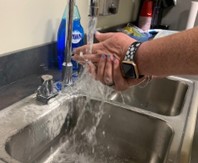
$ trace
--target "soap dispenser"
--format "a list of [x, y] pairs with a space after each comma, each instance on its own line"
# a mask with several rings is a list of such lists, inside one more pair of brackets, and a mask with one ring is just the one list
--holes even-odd
[[62, 65], [64, 61], [65, 44], [66, 34], [66, 25], [67, 9], [67, 5], [64, 10], [64, 12], [59, 26], [57, 34], [57, 57], [58, 69], [61, 70], [62, 70]]
[[[73, 24], [72, 41], [72, 50], [81, 46], [84, 45], [84, 30], [81, 24], [81, 18], [79, 10], [77, 4], [76, 6], [76, 2], [75, 0], [74, 11], [73, 20]], [[75, 81], [78, 76], [79, 69], [79, 65], [76, 61], [72, 59], [71, 62], [72, 60], [73, 68], [73, 78]]]
[[[65, 48], [66, 42], [66, 22], [68, 7], [68, 5], [66, 5], [58, 30], [57, 37], [57, 55], [58, 69], [61, 70], [62, 70], [62, 66], [64, 59]], [[81, 19], [78, 7], [76, 4], [76, 1], [73, 2], [75, 3], [74, 6], [73, 22], [72, 39], [72, 50], [83, 45], [84, 45], [84, 30], [81, 24]], [[79, 68], [79, 64], [75, 61], [72, 59], [71, 61], [73, 65], [73, 78], [76, 78], [78, 75]]]

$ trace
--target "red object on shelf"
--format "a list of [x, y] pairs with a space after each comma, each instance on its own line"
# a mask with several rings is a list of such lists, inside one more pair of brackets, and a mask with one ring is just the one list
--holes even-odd
[[150, 29], [152, 17], [153, 9], [153, 1], [151, 0], [144, 0], [142, 7], [140, 12], [138, 25], [139, 27], [140, 28], [145, 31]]

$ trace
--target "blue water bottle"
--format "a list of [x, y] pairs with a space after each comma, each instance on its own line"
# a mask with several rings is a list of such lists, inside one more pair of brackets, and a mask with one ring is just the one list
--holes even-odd
[[[81, 19], [78, 7], [77, 6], [75, 2], [74, 8], [73, 23], [72, 41], [72, 50], [73, 50], [78, 47], [82, 46], [84, 43], [84, 31], [80, 21]], [[73, 79], [75, 80], [78, 76], [79, 68], [80, 68], [78, 63], [76, 61], [72, 60], [73, 68]]]

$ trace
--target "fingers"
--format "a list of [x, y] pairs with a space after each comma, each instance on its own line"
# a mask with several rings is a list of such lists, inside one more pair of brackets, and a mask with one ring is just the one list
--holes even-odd
[[103, 54], [100, 59], [99, 64], [98, 62], [98, 67], [96, 76], [96, 80], [98, 80], [102, 82], [104, 84], [105, 84], [104, 81], [104, 74], [106, 62], [106, 55]]
[[[104, 49], [101, 43], [100, 42], [105, 41], [107, 39], [113, 36], [115, 34], [113, 33], [102, 33], [96, 32], [96, 35], [95, 33], [96, 38], [99, 42], [99, 43], [94, 43], [92, 46], [92, 53], [95, 53], [96, 54], [98, 50], [104, 50]], [[77, 47], [74, 51], [75, 54], [80, 54], [78, 53], [83, 52], [85, 55], [85, 53], [89, 53], [90, 45], [85, 45], [83, 46], [82, 46], [78, 48]], [[106, 54], [108, 53], [104, 53], [102, 54]]]
[[134, 85], [136, 85], [142, 82], [145, 79], [125, 79], [122, 75], [121, 69], [120, 66], [120, 60], [112, 55], [101, 55], [100, 59], [97, 66], [91, 62], [88, 62], [89, 70], [89, 71], [94, 78], [99, 81], [108, 86], [113, 84], [114, 82], [115, 86], [115, 89], [119, 91], [121, 91], [125, 90], [131, 86]]
[[96, 67], [92, 62], [88, 62], [88, 65], [87, 63], [89, 73], [92, 75], [95, 80], [96, 78]]
[[100, 61], [99, 61], [97, 70], [96, 79], [97, 80], [101, 81], [103, 84], [108, 85], [112, 85], [113, 83], [113, 65], [112, 63], [113, 59], [113, 55], [107, 54], [109, 55], [102, 55]]
[[113, 78], [115, 85], [115, 89], [119, 91], [121, 91], [127, 89], [129, 86], [127, 81], [122, 75], [120, 67], [120, 61], [116, 58], [114, 58], [114, 65], [113, 69], [114, 73], [113, 74]]
[[[82, 46], [78, 48], [77, 47], [74, 51], [74, 54], [78, 54], [78, 55], [82, 52], [84, 54], [90, 53], [89, 52], [90, 45], [85, 45], [83, 46]], [[96, 51], [102, 49], [102, 47], [101, 43], [95, 43], [94, 45], [93, 43], [92, 52], [94, 54], [95, 54], [98, 52]]]
[[94, 63], [96, 63], [100, 61], [101, 54], [86, 54], [82, 56], [80, 55], [75, 54], [72, 58], [78, 62], [81, 63], [85, 63], [86, 61], [90, 61]]
[[113, 55], [109, 55], [111, 54], [107, 55], [106, 66], [105, 64], [104, 79], [104, 83], [107, 85], [112, 85], [113, 83], [113, 64], [112, 63], [113, 59]]

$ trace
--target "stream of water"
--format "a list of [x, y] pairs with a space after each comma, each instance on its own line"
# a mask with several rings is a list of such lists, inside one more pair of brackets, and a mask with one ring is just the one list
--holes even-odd
[[[55, 163], [106, 163], [110, 161], [116, 163], [128, 163], [117, 159], [114, 159], [111, 155], [109, 158], [105, 158], [103, 152], [103, 148], [107, 148], [106, 151], [110, 147], [106, 146], [102, 147], [97, 147], [97, 141], [96, 134], [97, 128], [100, 123], [102, 117], [104, 113], [104, 102], [108, 97], [112, 93], [113, 89], [102, 84], [101, 82], [94, 80], [90, 73], [89, 74], [87, 68], [85, 64], [83, 71], [74, 85], [71, 89], [71, 94], [75, 92], [80, 92], [87, 95], [87, 97], [82, 108], [77, 108], [82, 110], [78, 118], [77, 123], [70, 137], [66, 139], [66, 141], [60, 143], [61, 148], [59, 148], [55, 151], [52, 150], [51, 157], [46, 162]], [[96, 17], [90, 17], [88, 27], [87, 42], [89, 46], [87, 50], [88, 53], [91, 53], [92, 51], [93, 42], [97, 19]], [[90, 98], [95, 98], [100, 99], [101, 102], [95, 107], [90, 107]], [[101, 150], [99, 153], [95, 152], [95, 148], [100, 148]], [[86, 120], [91, 122], [87, 126]], [[103, 136], [105, 136], [105, 131], [102, 131]], [[87, 114], [90, 116], [86, 118]]]
[[[79, 116], [78, 114], [78, 119], [74, 129], [73, 130], [71, 135], [63, 141], [61, 139], [60, 147], [57, 151], [53, 151], [50, 158], [47, 161], [47, 163], [104, 163], [108, 163], [110, 158], [111, 160], [115, 159], [112, 156], [108, 158], [102, 157], [103, 153], [102, 152], [105, 147], [107, 152], [108, 148], [110, 148], [106, 145], [98, 147], [98, 144], [96, 136], [97, 129], [104, 114], [104, 107], [105, 101], [108, 97], [114, 90], [111, 88], [102, 84], [101, 82], [95, 80], [87, 71], [88, 71], [85, 66], [84, 70], [75, 84], [71, 89], [71, 94], [75, 92], [81, 92], [82, 94], [86, 94], [86, 99], [83, 103], [83, 105], [76, 108], [81, 110]], [[100, 99], [94, 106], [91, 102], [92, 98]], [[101, 152], [98, 157], [98, 152], [94, 152], [96, 148], [100, 148]], [[119, 160], [119, 162], [117, 159], [111, 162], [117, 163], [123, 163]], [[105, 137], [106, 131], [101, 131], [103, 136]], [[128, 163], [125, 160], [124, 163]], [[109, 118], [111, 118], [110, 116], [109, 114]]]

